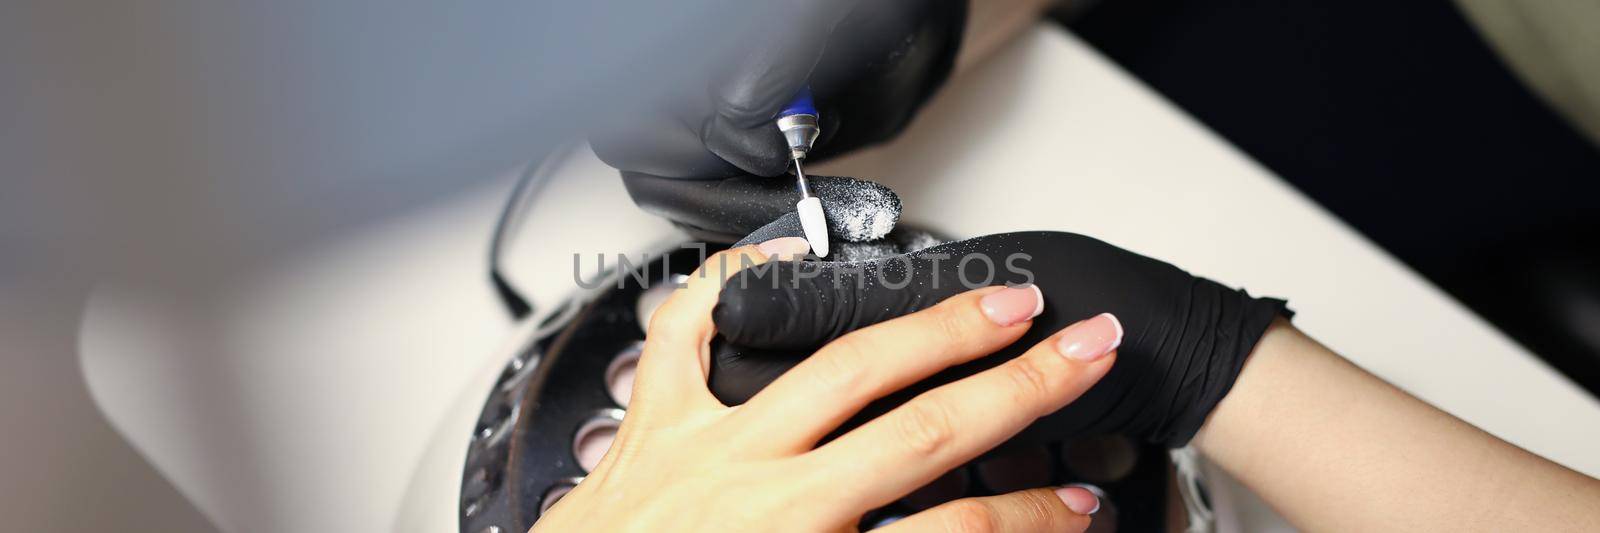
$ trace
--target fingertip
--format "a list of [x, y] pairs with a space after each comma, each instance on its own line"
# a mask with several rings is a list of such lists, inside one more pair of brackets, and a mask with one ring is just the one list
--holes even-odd
[[1125, 334], [1124, 328], [1120, 320], [1113, 313], [1102, 313], [1100, 316], [1110, 321], [1115, 330], [1114, 339], [1109, 352], [1114, 353], [1120, 346], [1123, 341]]
[[1032, 320], [1044, 311], [1044, 298], [1042, 292], [1036, 285], [1029, 284], [1021, 286], [991, 289], [978, 300], [980, 311], [994, 324], [1001, 327], [1008, 327]]
[[1087, 485], [1075, 483], [1055, 489], [1054, 494], [1073, 512], [1080, 515], [1091, 515], [1097, 512], [1101, 508], [1100, 495], [1096, 494], [1097, 488]]
[[1058, 336], [1054, 344], [1057, 352], [1065, 358], [1085, 363], [1093, 363], [1112, 354], [1121, 344], [1124, 332], [1119, 320], [1111, 313], [1104, 313], [1079, 322], [1065, 328]]
[[802, 258], [811, 251], [811, 246], [808, 240], [802, 237], [780, 237], [763, 242], [757, 245], [758, 252], [769, 258], [780, 260], [797, 260]]

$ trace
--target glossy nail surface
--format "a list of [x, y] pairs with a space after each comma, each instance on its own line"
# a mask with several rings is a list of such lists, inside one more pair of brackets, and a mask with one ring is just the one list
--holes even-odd
[[1073, 484], [1056, 489], [1055, 493], [1070, 510], [1081, 515], [1090, 515], [1100, 510], [1100, 501], [1098, 496], [1087, 487], [1077, 484]]
[[1056, 345], [1057, 351], [1067, 358], [1085, 362], [1096, 361], [1113, 351], [1120, 345], [1123, 335], [1123, 329], [1116, 317], [1108, 313], [1104, 313], [1097, 316], [1077, 323], [1065, 329], [1058, 339]]
[[758, 250], [764, 255], [770, 257], [775, 256], [779, 259], [786, 260], [805, 256], [810, 250], [810, 245], [806, 239], [801, 237], [783, 237], [763, 242], [758, 245]]
[[1042, 293], [1038, 287], [1032, 284], [1015, 287], [1007, 287], [986, 295], [980, 299], [981, 310], [988, 319], [999, 326], [1006, 327], [1030, 320], [1042, 313], [1044, 306]]

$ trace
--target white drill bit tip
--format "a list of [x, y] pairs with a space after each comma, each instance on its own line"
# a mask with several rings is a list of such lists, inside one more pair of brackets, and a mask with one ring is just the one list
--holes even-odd
[[806, 197], [797, 203], [796, 208], [805, 236], [815, 254], [819, 257], [827, 257], [829, 253], [829, 244], [826, 218], [820, 200], [815, 197]]

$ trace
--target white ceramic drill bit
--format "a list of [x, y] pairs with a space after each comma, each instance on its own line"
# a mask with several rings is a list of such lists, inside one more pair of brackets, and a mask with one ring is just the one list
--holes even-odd
[[801, 195], [801, 200], [797, 203], [796, 208], [805, 236], [815, 254], [819, 257], [826, 257], [829, 253], [829, 246], [827, 222], [820, 200], [810, 194], [809, 188], [802, 166], [802, 158], [794, 158], [798, 185]]
[[795, 207], [805, 235], [817, 257], [826, 257], [829, 252], [828, 227], [820, 199], [811, 195], [802, 163], [820, 134], [819, 119], [809, 89], [804, 89], [796, 97], [779, 115], [777, 125], [790, 149], [796, 171], [797, 183], [801, 198]]

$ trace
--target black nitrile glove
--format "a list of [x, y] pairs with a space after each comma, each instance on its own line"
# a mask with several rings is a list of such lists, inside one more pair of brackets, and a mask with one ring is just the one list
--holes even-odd
[[1105, 312], [1114, 313], [1126, 330], [1116, 364], [1104, 379], [1065, 409], [1036, 421], [1020, 438], [1044, 441], [1094, 434], [1120, 433], [1177, 448], [1188, 442], [1236, 380], [1245, 359], [1275, 317], [1292, 315], [1282, 300], [1260, 298], [1190, 274], [1174, 266], [1081, 235], [1059, 232], [1029, 232], [992, 235], [936, 246], [906, 255], [865, 263], [787, 262], [741, 272], [728, 282], [713, 315], [723, 341], [712, 358], [711, 388], [725, 403], [741, 403], [815, 349], [848, 332], [932, 306], [952, 295], [988, 285], [1034, 283], [1042, 290], [1047, 304], [1029, 332], [1008, 349], [941, 373], [918, 385], [877, 402], [866, 414], [880, 413], [930, 388], [959, 379], [1008, 360], [1070, 324]]
[[[719, 205], [715, 209], [677, 204], [652, 195], [660, 187], [636, 187], [633, 181], [651, 177], [679, 179], [772, 178], [790, 169], [789, 150], [773, 119], [802, 87], [811, 87], [820, 116], [822, 134], [807, 161], [815, 161], [889, 139], [904, 129], [919, 108], [950, 75], [965, 25], [968, 0], [767, 0], [784, 15], [754, 27], [728, 29], [738, 53], [726, 59], [727, 70], [703, 87], [647, 104], [652, 107], [617, 114], [620, 118], [589, 136], [594, 152], [608, 164], [623, 171], [636, 202], [676, 222], [699, 221], [687, 224], [693, 229], [722, 230], [704, 222], [722, 215], [749, 218], [740, 204]], [[782, 179], [789, 208], [798, 198], [791, 179]], [[736, 238], [773, 219], [768, 216], [755, 225], [722, 235]], [[686, 53], [679, 51], [662, 56], [666, 62]]]
[[[746, 176], [717, 180], [688, 180], [664, 178], [623, 171], [624, 184], [638, 206], [646, 211], [670, 219], [699, 239], [713, 242], [730, 243], [772, 223], [781, 217], [795, 212], [799, 194], [793, 181]], [[842, 242], [859, 242], [880, 239], [895, 227], [901, 212], [901, 201], [892, 190], [878, 183], [847, 177], [809, 176], [811, 193], [821, 200], [832, 240]]]

